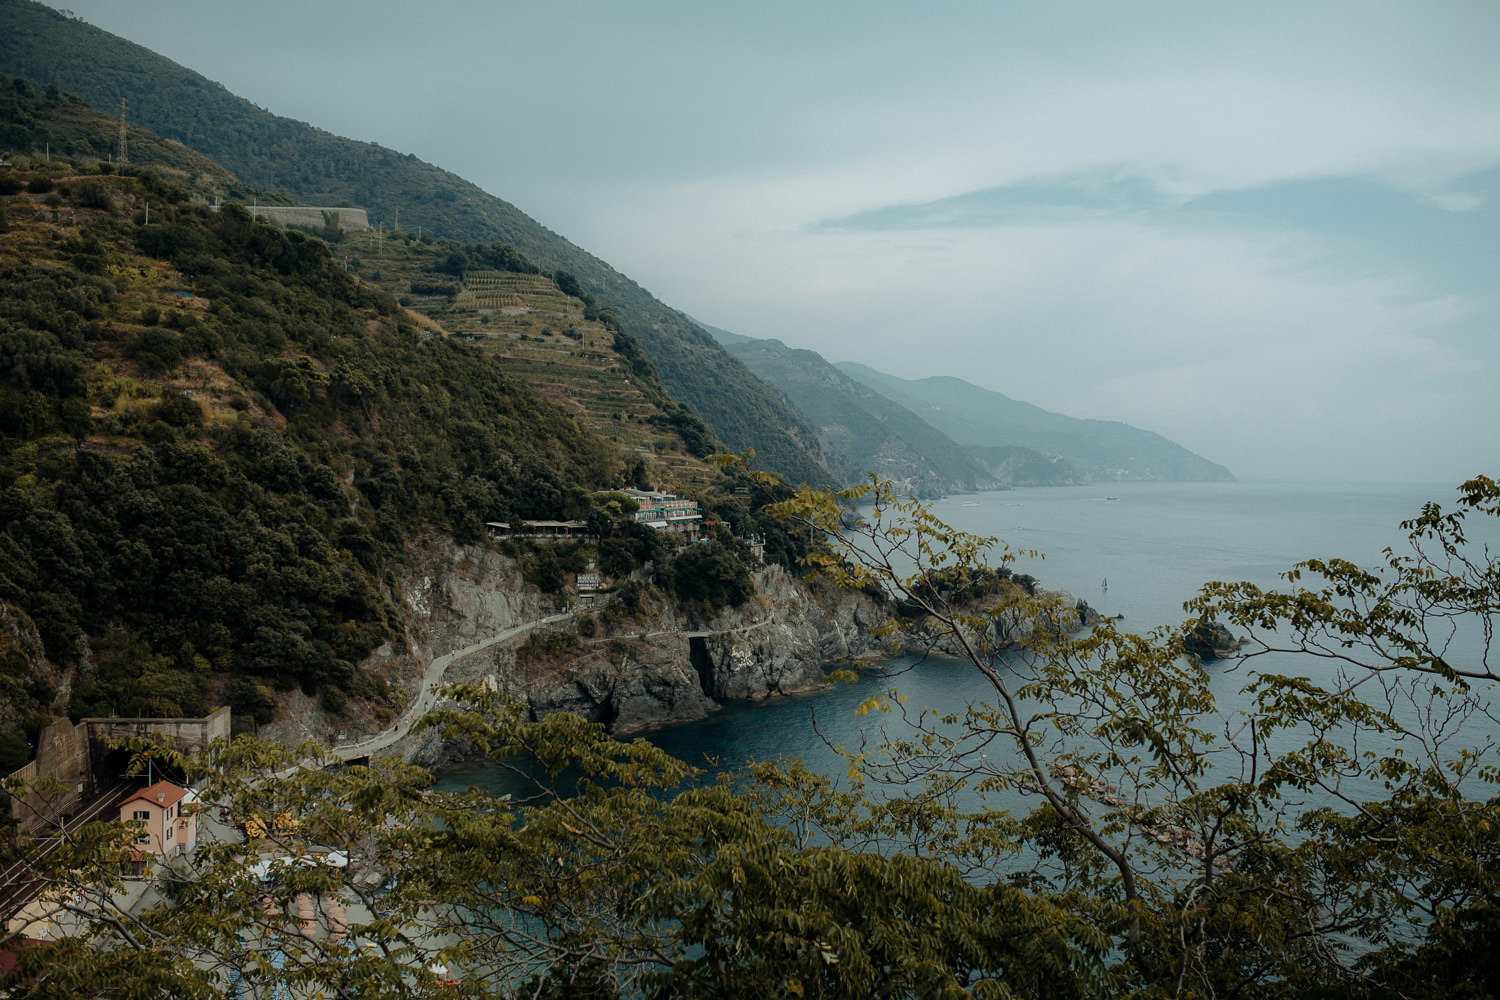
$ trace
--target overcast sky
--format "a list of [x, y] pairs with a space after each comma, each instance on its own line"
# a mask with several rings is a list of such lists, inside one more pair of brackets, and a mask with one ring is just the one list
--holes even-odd
[[670, 304], [709, 324], [911, 377], [949, 374], [1068, 415], [1121, 420], [1165, 435], [1245, 478], [1456, 481], [1500, 470], [1500, 58], [1500, 2], [1145, 3], [620, 2], [63, 0], [53, 4], [184, 64], [273, 112], [418, 156], [467, 178], [609, 262]]

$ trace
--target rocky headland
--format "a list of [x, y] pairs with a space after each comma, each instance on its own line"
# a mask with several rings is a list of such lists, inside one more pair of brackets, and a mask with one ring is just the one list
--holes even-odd
[[[884, 614], [869, 594], [808, 585], [777, 565], [755, 571], [756, 597], [703, 621], [666, 601], [611, 632], [581, 638], [572, 623], [542, 624], [532, 634], [542, 639], [563, 632], [565, 656], [527, 658], [523, 638], [502, 641], [449, 664], [442, 682], [479, 684], [517, 698], [535, 718], [564, 710], [604, 724], [616, 734], [702, 718], [726, 700], [752, 700], [809, 691], [824, 683], [825, 666], [877, 650], [874, 631]], [[387, 644], [362, 665], [381, 674], [409, 703], [435, 658], [480, 643], [503, 631], [556, 614], [565, 604], [527, 585], [513, 559], [492, 550], [437, 539], [414, 558], [398, 581], [409, 639], [404, 649]], [[312, 699], [294, 691], [286, 696], [280, 717], [261, 732], [282, 741], [359, 739], [390, 722], [375, 711], [351, 709], [346, 717], [328, 716]], [[423, 766], [437, 766], [461, 750], [444, 747], [436, 732], [402, 738], [390, 751]], [[592, 609], [594, 618], [609, 598], [600, 596]]]
[[[875, 632], [890, 611], [865, 592], [806, 583], [778, 565], [761, 566], [754, 574], [755, 597], [704, 620], [664, 599], [611, 630], [578, 630], [579, 618], [545, 622], [569, 605], [526, 584], [515, 561], [496, 551], [437, 538], [413, 556], [396, 582], [407, 622], [405, 648], [387, 644], [361, 666], [384, 676], [402, 706], [410, 705], [427, 682], [481, 684], [517, 699], [534, 719], [563, 710], [600, 723], [617, 735], [705, 717], [725, 701], [761, 699], [811, 691], [825, 683], [825, 669], [836, 663], [901, 651]], [[391, 725], [393, 713], [352, 704], [342, 717], [325, 713], [314, 699], [295, 691], [284, 696], [279, 719], [262, 729], [262, 735], [289, 742], [312, 738], [329, 744], [358, 740]], [[1046, 614], [1019, 603], [992, 609], [992, 640], [1006, 645], [1024, 640], [1040, 628], [1072, 633], [1100, 619], [1092, 608], [1063, 591], [1044, 591]], [[462, 755], [464, 748], [448, 746], [431, 731], [402, 738], [388, 749], [411, 762], [433, 768]], [[602, 594], [591, 603], [575, 599], [574, 607], [598, 624], [608, 597]], [[435, 659], [485, 643], [484, 647], [432, 671]], [[921, 649], [962, 655], [951, 643], [936, 642]]]

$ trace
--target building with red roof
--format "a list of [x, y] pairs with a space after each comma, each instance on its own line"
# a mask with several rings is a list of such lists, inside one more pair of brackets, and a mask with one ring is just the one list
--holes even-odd
[[187, 851], [193, 844], [196, 838], [196, 799], [191, 791], [167, 781], [160, 781], [133, 794], [119, 804], [119, 815], [122, 822], [136, 821], [142, 824], [136, 843], [136, 849], [165, 858]]

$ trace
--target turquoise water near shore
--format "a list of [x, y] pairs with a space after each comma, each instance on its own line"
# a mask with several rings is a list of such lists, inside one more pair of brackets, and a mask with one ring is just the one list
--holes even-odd
[[[933, 506], [936, 514], [957, 528], [1003, 539], [1013, 550], [1040, 549], [1045, 559], [1018, 561], [1016, 570], [1033, 574], [1049, 589], [1065, 588], [1108, 616], [1123, 615], [1122, 627], [1135, 633], [1183, 620], [1182, 605], [1208, 580], [1246, 580], [1264, 586], [1276, 586], [1279, 573], [1308, 557], [1342, 557], [1368, 567], [1381, 563], [1386, 546], [1402, 551], [1406, 540], [1398, 522], [1416, 516], [1429, 499], [1451, 508], [1457, 484], [1224, 483], [1113, 483], [1081, 487], [1026, 489], [946, 498]], [[878, 727], [891, 720], [853, 715], [854, 706], [887, 683], [867, 680], [801, 696], [727, 705], [709, 718], [647, 734], [651, 740], [686, 761], [730, 770], [750, 761], [795, 756], [828, 774], [842, 774], [847, 767], [829, 745], [850, 747], [879, 738]], [[962, 663], [932, 658], [894, 681], [911, 705], [952, 712], [989, 693], [982, 680]], [[505, 787], [490, 765], [480, 761], [449, 768], [441, 777], [443, 786]], [[1219, 667], [1220, 699], [1230, 703], [1243, 679], [1229, 664]], [[1472, 521], [1478, 536], [1495, 537], [1494, 527]]]

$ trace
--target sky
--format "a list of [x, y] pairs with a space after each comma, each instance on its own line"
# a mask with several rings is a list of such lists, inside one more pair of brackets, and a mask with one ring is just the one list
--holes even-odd
[[272, 112], [419, 156], [505, 199], [703, 323], [913, 378], [948, 374], [1070, 416], [1120, 420], [1159, 433], [1249, 479], [1456, 482], [1500, 471], [1500, 184], [1500, 5], [1491, 0], [1382, 3], [929, 2], [573, 2], [330, 0], [61, 0], [76, 16], [174, 59]]

